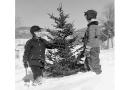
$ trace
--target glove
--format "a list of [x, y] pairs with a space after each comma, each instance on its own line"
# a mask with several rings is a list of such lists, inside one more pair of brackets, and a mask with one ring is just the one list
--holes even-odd
[[27, 68], [28, 68], [28, 63], [26, 62], [24, 62], [24, 67]]

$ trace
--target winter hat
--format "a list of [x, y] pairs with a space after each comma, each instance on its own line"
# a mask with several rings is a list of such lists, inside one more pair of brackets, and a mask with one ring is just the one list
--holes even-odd
[[38, 26], [35, 25], [30, 28], [30, 33], [34, 36], [35, 35], [34, 32], [39, 31], [41, 28]]
[[83, 13], [85, 14], [83, 15], [87, 16], [87, 20], [96, 19], [97, 13], [95, 10], [89, 10]]

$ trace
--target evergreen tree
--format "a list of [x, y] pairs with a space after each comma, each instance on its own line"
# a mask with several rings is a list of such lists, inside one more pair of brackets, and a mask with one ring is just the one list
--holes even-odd
[[71, 74], [76, 73], [75, 69], [78, 68], [76, 69], [80, 68], [76, 65], [75, 65], [77, 60], [76, 59], [72, 52], [71, 53], [71, 48], [73, 48], [73, 44], [65, 39], [67, 36], [72, 35], [73, 35], [73, 31], [76, 29], [73, 28], [73, 24], [72, 23], [68, 23], [67, 20], [68, 17], [69, 19], [69, 15], [64, 13], [62, 6], [62, 5], [58, 7], [57, 10], [59, 12], [59, 16], [57, 17], [52, 14], [48, 14], [52, 20], [53, 19], [55, 21], [55, 25], [53, 25], [57, 31], [56, 32], [56, 36], [55, 34], [56, 38], [55, 37], [54, 41], [57, 42], [57, 44], [64, 44], [65, 48], [65, 49], [58, 48], [57, 50], [58, 51], [54, 53], [49, 50], [49, 52], [48, 50], [49, 54], [47, 56], [48, 59], [54, 63], [48, 66], [50, 67], [47, 69], [52, 75], [57, 76], [61, 75], [65, 76], [63, 75], [67, 75]]

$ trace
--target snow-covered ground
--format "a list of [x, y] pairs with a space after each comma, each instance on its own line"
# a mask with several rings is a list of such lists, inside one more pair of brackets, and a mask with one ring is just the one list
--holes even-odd
[[15, 77], [15, 82], [16, 90], [114, 90], [114, 49], [104, 50], [102, 50], [100, 56], [102, 68], [102, 74], [98, 75], [96, 75], [96, 74], [92, 72], [82, 73], [80, 72], [74, 75], [67, 76], [60, 78], [48, 78], [44, 77], [43, 79], [43, 83], [39, 86], [33, 86], [31, 85], [28, 87], [24, 85], [25, 83], [23, 79], [28, 78], [32, 79], [32, 74], [29, 68], [28, 72], [28, 76], [26, 78], [25, 73], [25, 69], [23, 68], [22, 59], [23, 52], [23, 48], [22, 47], [20, 51], [16, 51], [16, 54], [20, 53], [19, 54], [21, 55], [16, 56], [16, 60], [15, 67], [16, 67], [15, 72], [16, 70]]

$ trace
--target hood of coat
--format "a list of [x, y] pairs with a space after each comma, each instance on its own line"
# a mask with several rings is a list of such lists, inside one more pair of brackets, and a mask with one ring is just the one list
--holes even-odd
[[98, 25], [99, 24], [97, 20], [98, 19], [92, 19], [88, 24], [87, 26], [89, 27], [91, 25]]

